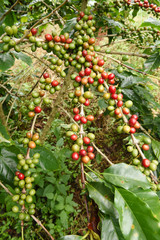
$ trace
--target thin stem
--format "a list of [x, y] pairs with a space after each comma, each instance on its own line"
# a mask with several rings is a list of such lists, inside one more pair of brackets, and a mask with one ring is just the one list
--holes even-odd
[[30, 216], [35, 220], [35, 221], [37, 224], [41, 226], [48, 235], [52, 240], [55, 240], [52, 236], [44, 226], [38, 218], [37, 218], [33, 215]]
[[113, 164], [103, 152], [102, 154], [102, 151], [96, 146], [94, 142], [92, 144], [97, 151], [98, 152], [102, 155], [105, 160], [111, 165], [114, 165], [114, 162]]
[[[105, 54], [109, 55], [107, 54], [121, 55], [135, 56], [139, 57], [146, 58], [150, 57], [150, 55], [144, 54], [135, 53], [129, 52], [123, 52], [110, 51], [110, 52]], [[101, 51], [100, 51], [100, 53], [106, 53]]]
[[14, 7], [18, 4], [19, 0], [17, 0], [11, 7], [11, 8], [0, 17], [0, 21], [8, 14], [9, 14]]
[[56, 8], [50, 13], [46, 16], [37, 21], [24, 35], [17, 43], [18, 44], [19, 43], [28, 35], [32, 28], [33, 28], [42, 22], [44, 21], [42, 20], [46, 20], [45, 19], [50, 17], [53, 13], [63, 6], [68, 0], [65, 0], [63, 3]]
[[31, 91], [26, 95], [29, 96], [30, 95], [38, 84], [40, 79], [43, 75], [44, 73], [47, 69], [45, 68], [41, 75], [37, 78], [39, 78], [35, 84], [32, 88]]
[[37, 59], [38, 59], [38, 61], [42, 63], [48, 68], [49, 68], [49, 65], [48, 65], [41, 59], [34, 54], [31, 53], [25, 50], [21, 50], [24, 52], [32, 56]]
[[21, 222], [21, 236], [22, 240], [24, 240], [24, 224], [22, 220]]

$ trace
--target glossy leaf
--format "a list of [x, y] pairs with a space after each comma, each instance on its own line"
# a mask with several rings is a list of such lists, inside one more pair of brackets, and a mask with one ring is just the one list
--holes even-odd
[[141, 24], [141, 27], [147, 26], [151, 26], [152, 28], [156, 28], [160, 30], [160, 21], [151, 17], [148, 18], [148, 19]]
[[73, 18], [69, 20], [67, 20], [61, 33], [62, 34], [66, 32], [71, 32], [72, 31], [74, 27], [77, 22], [77, 18]]
[[114, 209], [113, 200], [113, 195], [110, 189], [105, 186], [104, 183], [96, 182], [90, 182], [92, 183], [87, 183], [87, 185], [86, 185], [89, 192], [89, 196], [93, 199], [98, 206], [100, 211], [105, 214], [108, 214], [116, 216], [117, 214], [115, 207]]
[[9, 53], [1, 53], [0, 56], [0, 70], [3, 71], [7, 70], [8, 69], [14, 65], [15, 60], [13, 56]]
[[150, 56], [146, 61], [144, 64], [145, 69], [148, 71], [156, 69], [160, 66], [160, 53], [158, 52], [156, 52]]
[[0, 180], [1, 180], [11, 185], [13, 184], [13, 178], [14, 178], [17, 165], [18, 161], [17, 156], [18, 153], [19, 155], [19, 149], [16, 147], [12, 145], [10, 146], [6, 146], [2, 144], [0, 144]]
[[129, 191], [126, 190], [121, 188], [115, 188], [115, 206], [117, 209], [119, 213], [120, 218], [119, 219], [121, 230], [124, 236], [125, 240], [129, 240], [133, 239], [140, 240], [159, 240], [160, 234], [160, 224], [156, 218], [155, 219], [151, 210], [145, 202], [144, 202], [134, 194]]
[[132, 191], [134, 192], [133, 193], [137, 196], [148, 205], [153, 213], [154, 217], [158, 219], [160, 222], [160, 201], [158, 195], [153, 191], [149, 189], [148, 190], [136, 189]]
[[152, 148], [155, 155], [160, 162], [160, 142], [156, 141], [157, 140], [152, 140]]
[[106, 215], [105, 215], [101, 217], [101, 216], [100, 214], [101, 220], [101, 226], [102, 224], [101, 231], [101, 240], [124, 240], [124, 238], [120, 229], [119, 223], [117, 219], [113, 218], [112, 216]]
[[27, 55], [21, 52], [17, 52], [13, 51], [13, 53], [16, 58], [21, 60], [27, 64], [30, 65], [32, 64], [32, 59]]
[[123, 188], [128, 189], [140, 187], [146, 189], [150, 188], [150, 185], [148, 181], [144, 175], [137, 169], [133, 166], [128, 165], [124, 163], [120, 163], [112, 166], [106, 169], [103, 174], [104, 177], [106, 182], [109, 182], [115, 185], [115, 186], [119, 186]]
[[35, 149], [31, 151], [32, 155], [35, 153], [40, 153], [40, 157], [39, 162], [40, 167], [46, 170], [55, 171], [59, 169], [59, 163], [57, 159], [55, 157], [53, 153], [53, 152], [46, 148], [42, 146], [36, 146], [36, 149]]

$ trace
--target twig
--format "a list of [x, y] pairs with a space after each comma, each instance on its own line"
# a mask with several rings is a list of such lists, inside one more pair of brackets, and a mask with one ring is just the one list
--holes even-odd
[[38, 219], [33, 215], [30, 216], [35, 220], [35, 222], [43, 228], [45, 232], [49, 235], [52, 240], [55, 240], [52, 236], [44, 226], [39, 219]]
[[94, 142], [92, 142], [92, 144], [97, 151], [98, 152], [104, 157], [104, 160], [105, 158], [110, 165], [114, 165], [114, 163], [112, 163], [104, 153], [102, 153], [100, 149], [96, 146]]
[[[142, 57], [142, 58], [146, 58], [150, 57], [150, 55], [144, 54], [135, 53], [129, 52], [123, 52], [109, 51], [111, 52], [105, 54], [109, 55], [107, 54], [121, 55], [135, 56]], [[100, 53], [106, 53], [101, 51], [100, 51]]]
[[47, 69], [45, 68], [41, 75], [37, 78], [39, 78], [35, 84], [32, 88], [31, 91], [26, 95], [29, 96], [30, 95], [38, 84], [40, 79], [43, 75], [44, 73]]
[[31, 28], [27, 31], [26, 32], [24, 35], [17, 43], [18, 44], [28, 35], [32, 28], [33, 28], [39, 24], [40, 23], [44, 21], [42, 20], [46, 20], [45, 19], [50, 17], [53, 13], [63, 6], [68, 0], [65, 0], [63, 3], [56, 8], [50, 13], [46, 16], [37, 21]]
[[39, 58], [35, 55], [25, 50], [22, 51], [30, 55], [39, 60], [39, 62], [43, 63], [46, 67], [47, 66], [48, 69], [49, 67], [50, 66], [46, 64], [43, 60]]
[[0, 83], [0, 87], [6, 90], [7, 93], [12, 96], [17, 96], [17, 94], [13, 94], [12, 92], [7, 89], [9, 88], [7, 88], [1, 84]]
[[0, 17], [0, 21], [10, 12], [11, 12], [12, 9], [18, 4], [19, 0], [17, 0], [11, 7], [11, 8]]

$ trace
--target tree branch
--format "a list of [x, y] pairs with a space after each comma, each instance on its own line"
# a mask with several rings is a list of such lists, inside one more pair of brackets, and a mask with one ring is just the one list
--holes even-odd
[[63, 3], [56, 8], [50, 13], [46, 16], [37, 21], [24, 35], [17, 43], [18, 44], [30, 33], [31, 29], [38, 25], [40, 23], [47, 18], [48, 18], [55, 12], [65, 4], [68, 0], [65, 0]]
[[[122, 52], [110, 51], [111, 52], [105, 54], [108, 54], [121, 55], [135, 56], [139, 57], [146, 58], [150, 57], [150, 55], [144, 54], [135, 53], [129, 52]], [[100, 51], [100, 53], [106, 53], [101, 51]]]
[[4, 17], [11, 12], [12, 9], [18, 4], [19, 0], [17, 0], [11, 7], [11, 8], [0, 17], [0, 21], [3, 20]]

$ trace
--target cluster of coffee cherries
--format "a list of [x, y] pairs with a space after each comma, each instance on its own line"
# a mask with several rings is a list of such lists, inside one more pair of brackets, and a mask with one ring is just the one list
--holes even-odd
[[134, 0], [134, 1], [133, 5], [131, 0], [125, 0], [123, 1], [129, 5], [131, 5], [135, 7], [138, 6], [142, 8], [143, 9], [151, 10], [158, 14], [159, 12], [160, 14], [160, 6], [159, 8], [156, 4], [152, 3], [151, 4], [147, 1], [149, 0], [140, 1], [142, 0]]
[[61, 89], [60, 82], [57, 80], [52, 80], [50, 76], [47, 72], [45, 72], [40, 80], [40, 89], [36, 91], [35, 89], [32, 93], [33, 101], [29, 104], [28, 109], [31, 111], [27, 113], [30, 118], [32, 118], [36, 115], [34, 114], [38, 114], [42, 111], [41, 104], [45, 104], [48, 105], [52, 102], [50, 98], [45, 95], [48, 94], [53, 94]]
[[[77, 124], [72, 124], [71, 129], [73, 131], [69, 131], [68, 130], [67, 135], [73, 141], [72, 150], [73, 151], [72, 155], [72, 159], [76, 161], [81, 157], [81, 161], [84, 163], [88, 163], [89, 161], [94, 159], [95, 155], [94, 152], [93, 154], [94, 149], [93, 147], [89, 145], [95, 139], [95, 135], [93, 133], [89, 133], [83, 137], [82, 138], [83, 133], [82, 131], [82, 136], [79, 129], [79, 128]], [[74, 120], [82, 125], [86, 125], [89, 120], [90, 122], [94, 121], [94, 115], [82, 116], [81, 117], [79, 109], [76, 106], [74, 109], [73, 107], [74, 119]]]
[[5, 27], [5, 32], [6, 34], [2, 37], [2, 41], [4, 44], [2, 48], [2, 49], [4, 52], [8, 52], [10, 49], [15, 48], [13, 49], [17, 52], [20, 52], [20, 48], [19, 45], [16, 44], [16, 39], [15, 37], [17, 36], [18, 30], [17, 26], [13, 25], [12, 27], [8, 26]]
[[34, 133], [33, 136], [31, 132], [27, 132], [26, 135], [26, 137], [25, 138], [21, 138], [17, 141], [21, 144], [23, 144], [23, 147], [28, 148], [34, 149], [36, 146], [36, 145], [40, 145], [39, 135], [38, 133]]
[[34, 196], [36, 192], [33, 186], [34, 181], [37, 176], [37, 173], [33, 172], [32, 169], [34, 169], [36, 165], [39, 161], [40, 155], [39, 153], [35, 153], [32, 158], [28, 158], [26, 159], [22, 154], [18, 154], [17, 157], [19, 161], [18, 165], [17, 166], [18, 171], [15, 172], [14, 182], [15, 188], [15, 193], [12, 197], [12, 200], [17, 204], [12, 207], [12, 211], [15, 213], [19, 213], [19, 218], [20, 220], [29, 221], [30, 219], [30, 215], [33, 215], [35, 212], [35, 204], [33, 203], [34, 199]]
[[[109, 112], [110, 116], [114, 117], [118, 120], [123, 118], [124, 124], [117, 127], [117, 132], [119, 133], [123, 133], [130, 134], [131, 136], [132, 141], [127, 148], [127, 151], [131, 153], [134, 158], [132, 163], [138, 167], [147, 177], [150, 182], [151, 182], [152, 188], [154, 190], [160, 189], [160, 184], [155, 184], [150, 177], [151, 171], [156, 171], [158, 163], [158, 162], [159, 161], [155, 160], [150, 161], [150, 160], [146, 158], [143, 152], [150, 150], [151, 140], [149, 137], [145, 136], [142, 135], [139, 140], [134, 135], [138, 129], [140, 129], [141, 125], [138, 121], [138, 115], [135, 114], [131, 115], [131, 113], [130, 109], [133, 105], [133, 102], [131, 100], [123, 101], [123, 94], [119, 91], [122, 91], [115, 86], [114, 87], [115, 81], [115, 75], [113, 73], [107, 74], [101, 83], [101, 87], [100, 92], [102, 92], [105, 94], [103, 96], [107, 103], [108, 104], [107, 109]], [[139, 152], [139, 151], [136, 144], [138, 144], [139, 148], [141, 152]], [[140, 155], [142, 159], [142, 160], [137, 159]], [[109, 90], [105, 91], [105, 89], [106, 88]]]

